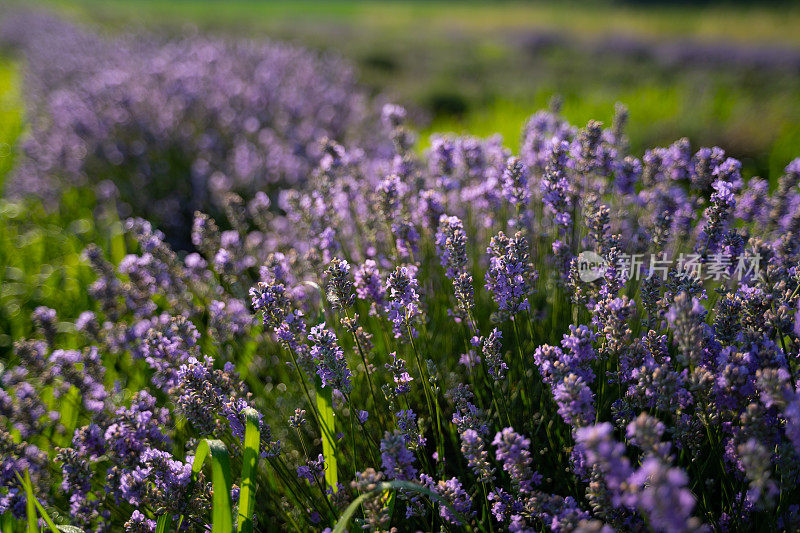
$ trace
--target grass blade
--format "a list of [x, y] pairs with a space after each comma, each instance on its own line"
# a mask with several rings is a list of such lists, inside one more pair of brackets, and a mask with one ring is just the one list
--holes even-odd
[[168, 514], [161, 515], [158, 519], [156, 527], [155, 533], [167, 533], [171, 524], [171, 516], [167, 513]]
[[38, 521], [31, 482], [29, 472], [26, 468], [24, 480], [17, 472], [17, 476], [26, 493], [26, 507], [27, 533], [38, 533], [39, 530], [38, 525]]
[[0, 530], [5, 531], [16, 531], [15, 524], [17, 523], [16, 520], [13, 516], [9, 510], [0, 518]]
[[255, 481], [254, 476], [258, 461], [260, 449], [259, 413], [250, 407], [242, 411], [246, 422], [244, 444], [242, 459], [242, 467], [237, 527], [237, 533], [253, 533], [253, 522], [252, 518], [255, 499]]
[[335, 490], [338, 480], [336, 453], [335, 420], [335, 414], [333, 408], [331, 387], [318, 387], [316, 396], [317, 398], [317, 408], [319, 412], [322, 436], [323, 454], [326, 466], [325, 475], [325, 479], [327, 484]]
[[[37, 511], [50, 529], [52, 533], [60, 533], [60, 529], [53, 521], [42, 505], [38, 501], [35, 496], [33, 491], [33, 487], [29, 472], [26, 468], [24, 480], [17, 471], [17, 476], [26, 493], [26, 503], [27, 529], [28, 533], [38, 533], [39, 531], [37, 515]], [[77, 528], [74, 529], [81, 531]]]
[[212, 533], [230, 533], [233, 529], [233, 518], [231, 493], [231, 472], [228, 452], [224, 444], [218, 440], [205, 439], [198, 444], [192, 470], [195, 476], [201, 471], [206, 458], [210, 455], [212, 464], [212, 481], [213, 491], [212, 514]]
[[65, 429], [62, 438], [62, 446], [67, 447], [70, 445], [77, 422], [80, 411], [80, 392], [75, 386], [71, 386], [68, 391], [59, 401], [61, 406], [60, 413], [60, 419]]

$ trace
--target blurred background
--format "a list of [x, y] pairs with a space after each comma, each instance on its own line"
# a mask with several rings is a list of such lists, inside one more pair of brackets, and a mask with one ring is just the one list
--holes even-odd
[[271, 2], [251, 0], [52, 0], [38, 3], [71, 19], [111, 32], [147, 31], [172, 35], [199, 32], [273, 38], [340, 54], [357, 66], [361, 83], [374, 93], [380, 93], [409, 107], [418, 126], [426, 131], [450, 131], [483, 135], [499, 132], [513, 148], [525, 119], [557, 94], [563, 98], [563, 113], [572, 123], [581, 124], [591, 118], [610, 121], [615, 101], [625, 103], [630, 111], [630, 135], [634, 149], [667, 144], [681, 136], [688, 136], [694, 145], [720, 145], [741, 159], [749, 171], [762, 175], [774, 173], [796, 154], [800, 141], [800, 3], [796, 2], [543, 2], [365, 1], [352, 0]]

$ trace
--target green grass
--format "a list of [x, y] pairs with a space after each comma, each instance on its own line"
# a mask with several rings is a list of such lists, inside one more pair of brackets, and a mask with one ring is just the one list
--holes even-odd
[[212, 482], [213, 490], [212, 513], [212, 533], [229, 533], [233, 531], [233, 508], [231, 497], [232, 476], [229, 455], [225, 444], [218, 440], [203, 439], [198, 445], [192, 468], [193, 475], [197, 475], [203, 468], [206, 458], [210, 458], [212, 465]]
[[[97, 212], [94, 195], [89, 191], [65, 190], [58, 205], [46, 206], [36, 199], [16, 200], [3, 196], [0, 200], [0, 360], [7, 360], [14, 341], [28, 337], [32, 332], [31, 313], [39, 304], [57, 309], [61, 320], [60, 328], [67, 332], [72, 326], [65, 320], [74, 320], [81, 311], [90, 308], [91, 303], [87, 288], [95, 276], [80, 257], [86, 245], [93, 242], [101, 243], [105, 250], [113, 250], [114, 260], [119, 261], [125, 253], [125, 246], [121, 236], [122, 226], [112, 206]], [[0, 188], [4, 185], [12, 169], [19, 150], [19, 142], [24, 130], [24, 116], [21, 85], [20, 64], [0, 57]]]
[[39, 502], [34, 493], [33, 485], [30, 476], [29, 472], [26, 468], [24, 479], [17, 471], [17, 477], [26, 494], [26, 516], [27, 520], [26, 533], [38, 533], [45, 530], [39, 527], [37, 518], [41, 517], [48, 527], [50, 533], [60, 533], [58, 528], [42, 505]]
[[0, 57], [0, 189], [2, 189], [6, 177], [12, 168], [15, 158], [17, 143], [23, 128], [23, 106], [21, 98], [21, 76], [18, 64], [6, 58]]
[[[91, 308], [91, 299], [86, 289], [96, 277], [81, 256], [86, 245], [96, 241], [108, 251], [113, 235], [118, 235], [122, 228], [118, 220], [112, 213], [96, 218], [94, 196], [87, 191], [66, 190], [59, 205], [48, 209], [34, 199], [23, 202], [0, 199], [0, 310], [0, 355], [5, 355], [10, 351], [13, 341], [28, 337], [32, 332], [30, 314], [39, 304], [58, 309], [60, 321], [74, 320], [81, 311]], [[66, 331], [72, 326], [65, 321], [59, 326]]]
[[[634, 150], [640, 153], [647, 147], [668, 143], [675, 139], [686, 136], [695, 141], [709, 137], [709, 125], [719, 125], [710, 144], [718, 144], [741, 158], [748, 172], [769, 176], [779, 176], [787, 162], [800, 154], [800, 103], [789, 95], [762, 101], [734, 89], [721, 87], [700, 94], [686, 87], [652, 86], [642, 85], [614, 93], [566, 94], [562, 115], [575, 125], [584, 126], [590, 119], [601, 120], [610, 125], [616, 101], [624, 103], [631, 115], [628, 131]], [[525, 120], [536, 111], [545, 108], [553, 95], [566, 93], [551, 88], [538, 91], [525, 101], [508, 99], [496, 101], [461, 118], [445, 116], [433, 121], [423, 134], [422, 144], [427, 145], [431, 134], [441, 132], [487, 136], [497, 133], [502, 135], [507, 145], [517, 149]]]
[[290, 2], [247, 0], [214, 1], [210, 0], [115, 0], [111, 2], [99, 0], [51, 0], [50, 3], [84, 17], [115, 22], [141, 21], [147, 24], [184, 20], [209, 28], [228, 26], [248, 30], [268, 30], [291, 24], [341, 24], [386, 32], [428, 31], [489, 32], [525, 29], [557, 29], [577, 34], [639, 35], [654, 38], [692, 36], [704, 39], [732, 39], [743, 42], [800, 42], [800, 5], [776, 5], [668, 6], [613, 5], [602, 2], [493, 2], [414, 1], [304, 0]]

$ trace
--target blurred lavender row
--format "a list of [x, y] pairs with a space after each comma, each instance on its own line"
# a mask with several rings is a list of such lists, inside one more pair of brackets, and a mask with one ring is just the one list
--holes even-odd
[[572, 48], [579, 52], [593, 55], [654, 62], [665, 67], [682, 68], [733, 68], [739, 70], [761, 70], [783, 72], [790, 74], [800, 73], [800, 48], [785, 45], [763, 44], [758, 45], [719, 41], [709, 42], [688, 38], [653, 41], [626, 35], [612, 35], [581, 40], [567, 34], [543, 30], [516, 37], [518, 44], [529, 53], [536, 54], [543, 50], [554, 48]]
[[35, 194], [48, 201], [58, 197], [63, 186], [101, 185], [100, 194], [119, 194], [125, 214], [144, 216], [163, 228], [174, 245], [186, 245], [192, 213], [197, 209], [214, 210], [215, 201], [231, 190], [249, 196], [257, 191], [270, 190], [277, 184], [293, 184], [304, 180], [321, 154], [321, 139], [363, 141], [362, 129], [369, 122], [365, 97], [357, 88], [353, 68], [340, 58], [268, 41], [235, 41], [197, 36], [166, 40], [148, 36], [105, 38], [43, 13], [21, 12], [9, 14], [0, 23], [0, 43], [23, 54], [26, 73], [25, 96], [28, 108], [29, 133], [23, 142], [24, 156], [8, 187], [11, 194]]

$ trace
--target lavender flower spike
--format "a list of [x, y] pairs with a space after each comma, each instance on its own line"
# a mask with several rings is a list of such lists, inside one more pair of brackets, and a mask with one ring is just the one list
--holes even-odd
[[308, 338], [311, 342], [311, 347], [309, 354], [316, 368], [316, 372], [322, 380], [322, 387], [330, 386], [346, 394], [350, 392], [352, 375], [347, 365], [343, 350], [339, 347], [335, 333], [331, 330], [325, 328], [325, 323], [311, 328]]

